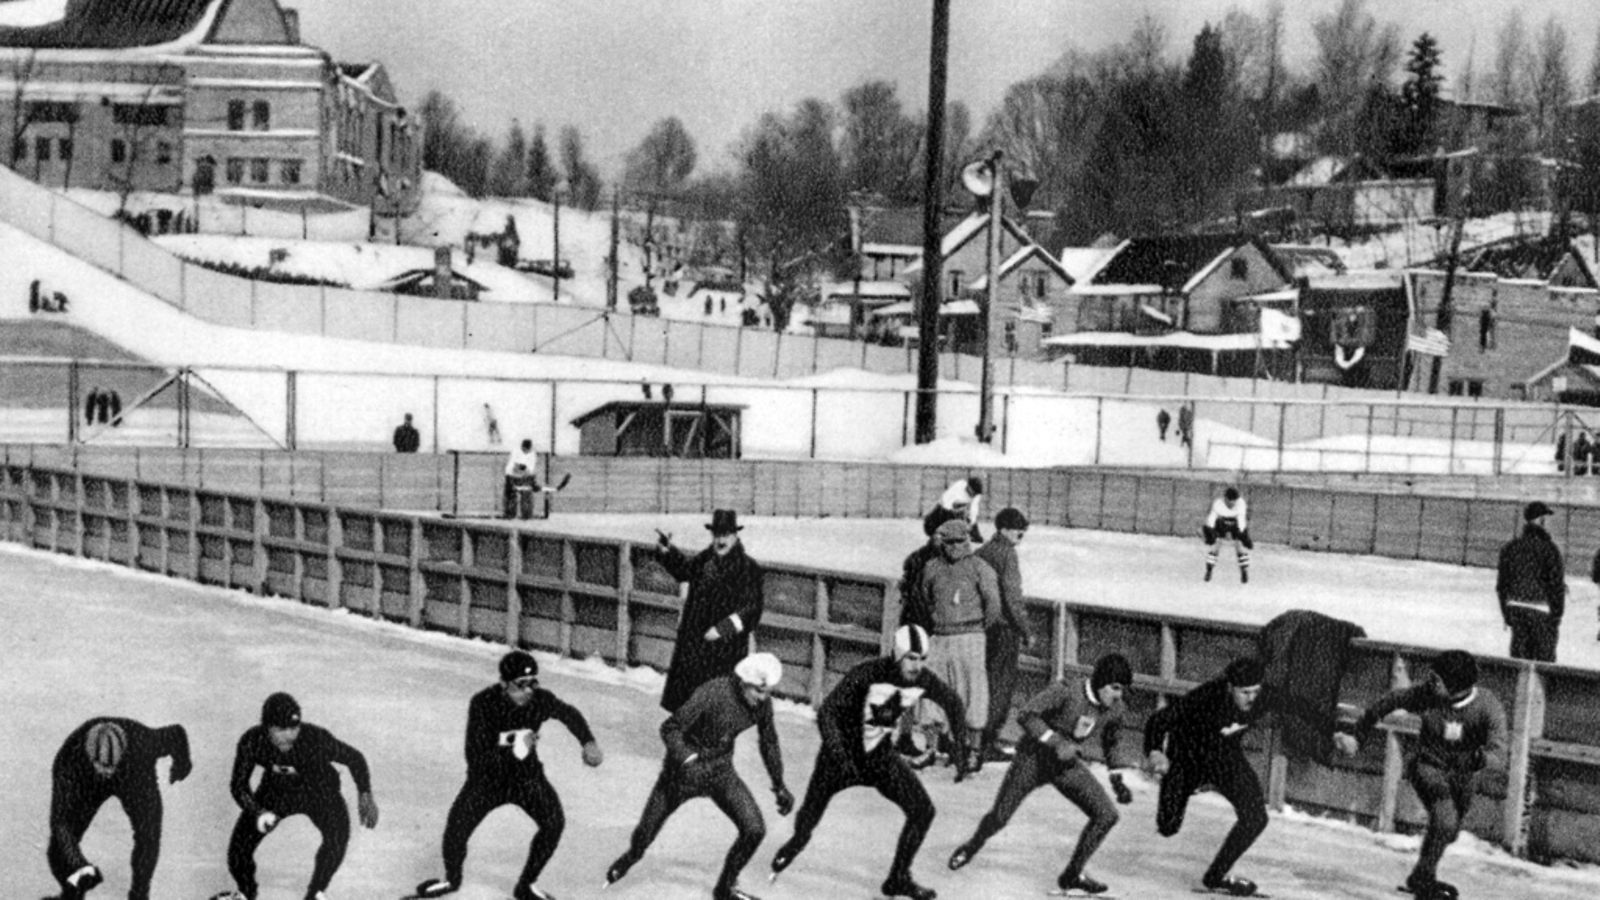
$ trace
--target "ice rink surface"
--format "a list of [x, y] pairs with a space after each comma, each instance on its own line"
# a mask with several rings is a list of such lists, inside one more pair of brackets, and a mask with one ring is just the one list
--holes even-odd
[[[463, 776], [462, 740], [467, 699], [495, 679], [494, 663], [505, 648], [162, 577], [0, 544], [0, 656], [9, 709], [0, 733], [7, 763], [0, 771], [8, 827], [0, 851], [13, 885], [4, 894], [29, 900], [55, 892], [44, 858], [50, 761], [67, 732], [94, 714], [127, 715], [153, 725], [184, 723], [190, 734], [196, 770], [185, 782], [167, 787], [164, 843], [153, 896], [162, 900], [200, 900], [231, 886], [223, 860], [236, 810], [226, 788], [234, 744], [272, 690], [297, 695], [307, 716], [366, 753], [383, 817], [375, 832], [357, 828], [330, 895], [338, 900], [392, 899], [438, 871], [443, 818]], [[1035, 527], [1020, 547], [1028, 593], [1262, 622], [1281, 609], [1303, 604], [1362, 622], [1374, 638], [1503, 650], [1490, 572], [1437, 565], [1259, 547], [1251, 585], [1240, 587], [1226, 551], [1215, 584], [1200, 584], [1201, 542]], [[540, 885], [562, 898], [706, 898], [734, 829], [708, 801], [685, 805], [629, 877], [601, 895], [604, 868], [622, 851], [660, 764], [658, 674], [542, 655], [546, 686], [585, 712], [607, 756], [598, 770], [581, 765], [578, 745], [557, 722], [544, 728], [539, 749], [567, 811], [567, 832]], [[1040, 790], [967, 869], [952, 874], [943, 862], [990, 804], [1002, 773], [993, 766], [959, 786], [945, 769], [926, 774], [939, 813], [915, 870], [943, 899], [1040, 897], [1064, 862], [1084, 818], [1051, 790]], [[764, 878], [773, 852], [791, 830], [776, 814], [751, 734], [741, 737], [737, 763], [767, 814], [768, 835], [741, 884], [765, 898], [873, 898], [887, 867], [901, 817], [874, 792], [859, 788], [836, 798], [808, 850], [775, 886]], [[1280, 815], [1235, 870], [1278, 898], [1393, 898], [1416, 853], [1417, 837], [1387, 836], [1290, 812]], [[1154, 785], [1135, 777], [1136, 798], [1089, 868], [1121, 898], [1189, 898], [1233, 817], [1222, 800], [1207, 794], [1193, 802], [1182, 834], [1166, 840], [1154, 833]], [[756, 558], [892, 574], [920, 534], [916, 522], [748, 519], [743, 537]], [[1533, 867], [1467, 836], [1447, 853], [1441, 872], [1469, 897], [1588, 898], [1600, 893], [1596, 871]], [[474, 835], [464, 900], [508, 897], [533, 827], [509, 807], [493, 814]], [[263, 900], [300, 900], [317, 839], [304, 818], [293, 818], [267, 839], [258, 853]], [[704, 546], [704, 516], [631, 518], [558, 515], [538, 528], [651, 540], [658, 525], [692, 549]], [[108, 803], [86, 839], [86, 852], [109, 876], [95, 898], [126, 895], [130, 834], [120, 810]], [[802, 794], [818, 744], [808, 709], [784, 704], [778, 717], [789, 787]], [[1595, 659], [1593, 587], [1576, 585], [1562, 656]]]

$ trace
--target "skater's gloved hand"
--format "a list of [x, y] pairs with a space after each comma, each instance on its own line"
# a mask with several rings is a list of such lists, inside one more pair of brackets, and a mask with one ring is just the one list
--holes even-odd
[[1050, 744], [1059, 762], [1071, 764], [1079, 757], [1079, 749], [1077, 743], [1058, 737]]
[[658, 536], [657, 546], [660, 550], [664, 551], [670, 548], [671, 544], [671, 533], [667, 533], [657, 529], [656, 532]]
[[530, 729], [518, 729], [514, 734], [511, 745], [513, 756], [518, 760], [525, 760], [531, 755], [537, 740], [537, 733]]
[[597, 767], [603, 762], [603, 754], [599, 745], [595, 741], [591, 741], [584, 744], [582, 748], [582, 758], [585, 764], [591, 767]]
[[86, 893], [103, 882], [103, 877], [99, 870], [94, 865], [85, 865], [70, 875], [67, 879], [67, 884], [80, 893]]
[[371, 791], [358, 793], [358, 815], [360, 823], [366, 828], [371, 829], [377, 826], [379, 819], [379, 809]]
[[1154, 750], [1147, 757], [1145, 769], [1156, 777], [1164, 776], [1170, 767], [1170, 762], [1165, 754], [1159, 750]]
[[1116, 800], [1119, 804], [1126, 805], [1131, 804], [1133, 800], [1133, 793], [1126, 785], [1120, 772], [1112, 772], [1110, 776], [1110, 782]]
[[256, 826], [259, 832], [263, 834], [269, 833], [277, 826], [279, 819], [277, 815], [269, 811], [258, 814], [256, 822]]
[[1359, 741], [1351, 734], [1344, 732], [1336, 732], [1333, 737], [1334, 743], [1337, 750], [1346, 757], [1352, 757], [1359, 751]]
[[792, 793], [783, 785], [776, 785], [774, 789], [777, 810], [780, 816], [787, 816], [792, 810], [795, 803], [795, 799]]
[[186, 756], [182, 756], [174, 759], [169, 771], [169, 782], [174, 784], [183, 781], [192, 772], [192, 761]]

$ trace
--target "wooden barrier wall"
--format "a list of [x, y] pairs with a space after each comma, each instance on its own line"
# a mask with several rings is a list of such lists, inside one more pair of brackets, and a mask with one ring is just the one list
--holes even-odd
[[[616, 665], [666, 666], [681, 604], [678, 587], [653, 558], [648, 544], [545, 532], [528, 534], [506, 525], [235, 493], [14, 463], [0, 467], [0, 539], [48, 550], [480, 639], [571, 655], [596, 655]], [[1600, 673], [1505, 659], [1484, 659], [1482, 683], [1504, 700], [1513, 724], [1509, 766], [1484, 778], [1468, 828], [1529, 856], [1600, 861], [1600, 713], [1593, 702]], [[1253, 652], [1257, 633], [1248, 626], [1028, 598], [1032, 629], [1048, 638], [1024, 658], [1023, 694], [1054, 678], [1087, 673], [1100, 654], [1125, 653], [1137, 674], [1130, 701], [1136, 721], [1171, 697], [1212, 676], [1237, 655]], [[885, 650], [900, 612], [897, 585], [882, 578], [812, 567], [771, 566], [765, 581], [767, 611], [756, 643], [783, 659], [790, 675], [781, 693], [816, 704], [850, 667]], [[1415, 734], [1416, 720], [1407, 718], [1355, 758], [1327, 768], [1284, 758], [1271, 731], [1251, 735], [1247, 747], [1276, 807], [1288, 803], [1349, 819], [1382, 831], [1415, 830], [1425, 821], [1420, 805], [1401, 776], [1402, 748]], [[1343, 687], [1343, 703], [1363, 707], [1427, 662], [1431, 651], [1362, 640]], [[1145, 489], [1157, 510], [1176, 508], [1177, 492]], [[1085, 481], [1104, 497], [1141, 484]], [[1120, 511], [1099, 518], [1135, 525], [1139, 515]], [[1047, 480], [1015, 483], [1048, 491], [1059, 482]], [[1530, 785], [1538, 790], [1525, 819]]]

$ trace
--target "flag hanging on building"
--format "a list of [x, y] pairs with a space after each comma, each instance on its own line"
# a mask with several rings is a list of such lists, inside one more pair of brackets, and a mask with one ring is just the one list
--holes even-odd
[[1430, 328], [1423, 334], [1407, 334], [1407, 347], [1409, 351], [1425, 355], [1443, 357], [1449, 354], [1449, 338], [1440, 329]]

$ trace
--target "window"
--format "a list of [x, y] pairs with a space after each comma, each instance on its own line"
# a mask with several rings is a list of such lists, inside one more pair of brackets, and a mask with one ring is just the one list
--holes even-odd
[[1018, 348], [1017, 329], [1017, 323], [1013, 320], [1004, 323], [1004, 338], [1006, 350], [1010, 354], [1015, 354]]
[[280, 179], [285, 184], [295, 185], [300, 183], [301, 179], [302, 161], [297, 159], [290, 159], [281, 161], [280, 168]]
[[1048, 293], [1049, 274], [1045, 272], [1038, 272], [1036, 278], [1036, 297], [1040, 299], [1044, 299]]
[[35, 139], [34, 144], [34, 151], [36, 162], [42, 162], [49, 161], [51, 157], [50, 152], [50, 138], [40, 137]]
[[1484, 381], [1479, 379], [1451, 379], [1448, 385], [1448, 392], [1450, 396], [1465, 396], [1475, 398], [1483, 397]]
[[225, 182], [236, 185], [243, 183], [244, 171], [244, 160], [239, 158], [228, 158], [225, 164]]
[[1046, 321], [1041, 324], [1041, 338], [1048, 338], [1052, 336], [1053, 332], [1053, 321]]
[[252, 104], [252, 125], [255, 130], [270, 130], [270, 105], [268, 101], [258, 100]]
[[166, 126], [169, 107], [160, 105], [128, 104], [114, 104], [113, 109], [113, 120], [117, 125], [140, 126]]
[[78, 107], [76, 103], [57, 101], [35, 101], [26, 103], [27, 119], [28, 123], [74, 123], [79, 119]]
[[265, 158], [255, 158], [250, 161], [250, 178], [253, 183], [262, 184], [269, 182], [269, 161]]
[[245, 117], [245, 102], [241, 100], [229, 100], [227, 108], [227, 129], [231, 131], [238, 131], [243, 130]]
[[61, 138], [57, 140], [58, 158], [64, 161], [73, 159], [73, 143], [71, 138]]
[[1249, 267], [1247, 259], [1240, 257], [1236, 257], [1230, 260], [1231, 275], [1235, 279], [1246, 279], [1248, 276]]
[[949, 272], [949, 286], [948, 297], [956, 297], [960, 295], [962, 289], [963, 277], [963, 272], [959, 270], [953, 270]]
[[1494, 310], [1486, 308], [1480, 311], [1479, 320], [1479, 348], [1482, 353], [1495, 349], [1496, 339], [1496, 318]]
[[156, 160], [158, 164], [166, 165], [171, 163], [173, 159], [173, 147], [171, 143], [167, 141], [158, 141], [156, 145]]
[[[27, 143], [25, 139], [21, 138], [16, 138], [13, 144], [13, 157], [14, 161], [21, 161], [26, 159], [27, 153]], [[1597, 329], [1600, 329], [1600, 315], [1597, 315]]]
[[110, 158], [113, 163], [122, 163], [126, 161], [127, 157], [127, 145], [125, 141], [121, 139], [113, 139], [110, 144]]

